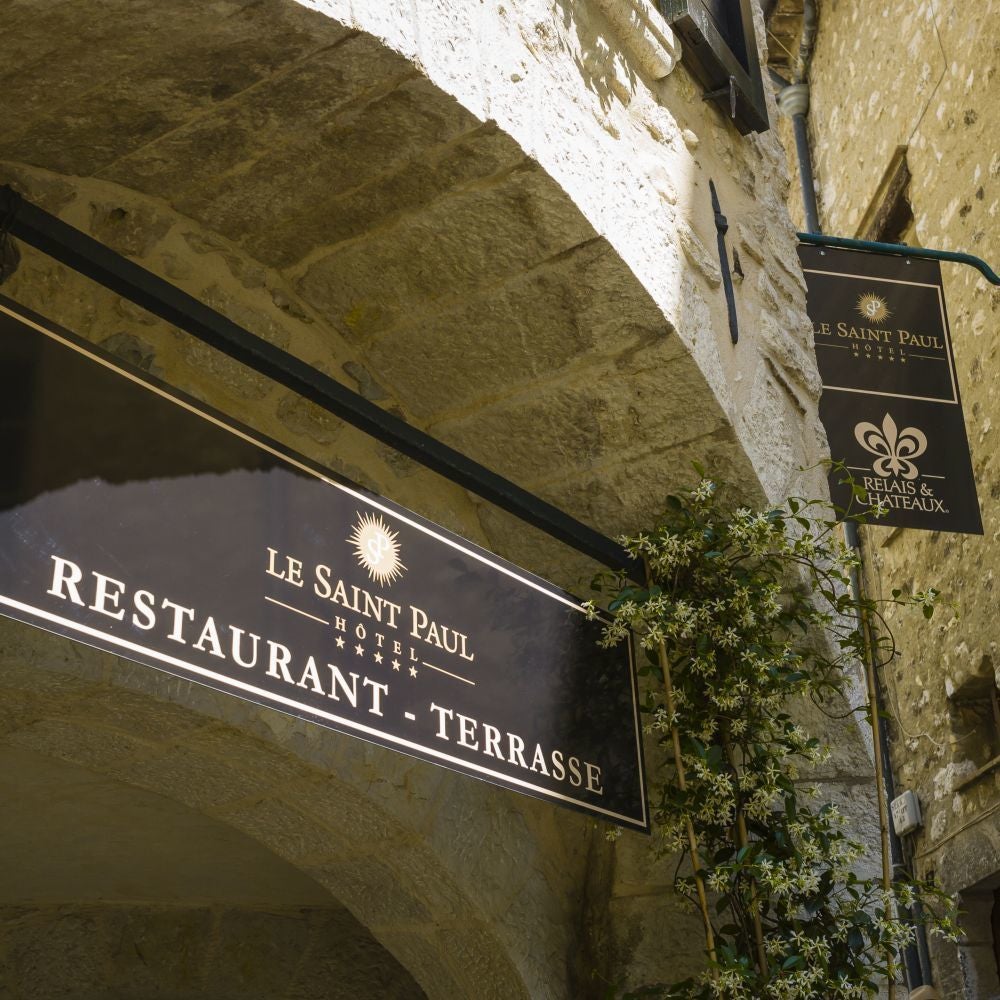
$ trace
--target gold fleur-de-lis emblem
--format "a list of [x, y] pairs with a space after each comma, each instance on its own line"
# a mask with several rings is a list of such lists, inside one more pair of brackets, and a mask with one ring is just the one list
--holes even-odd
[[855, 437], [865, 450], [879, 457], [873, 462], [872, 467], [876, 474], [882, 477], [897, 475], [909, 480], [916, 478], [920, 472], [912, 460], [923, 454], [927, 447], [927, 436], [917, 427], [906, 427], [900, 431], [892, 417], [887, 412], [880, 428], [869, 422], [859, 422], [855, 428]]

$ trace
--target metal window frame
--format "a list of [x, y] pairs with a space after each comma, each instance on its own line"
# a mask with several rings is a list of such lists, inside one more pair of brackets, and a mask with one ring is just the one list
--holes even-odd
[[740, 18], [749, 69], [744, 68], [728, 43], [723, 37], [703, 0], [657, 0], [658, 10], [682, 41], [682, 62], [705, 89], [704, 99], [715, 101], [723, 113], [732, 120], [741, 134], [767, 131], [770, 127], [751, 5], [752, 0], [726, 0], [732, 4], [739, 3]]

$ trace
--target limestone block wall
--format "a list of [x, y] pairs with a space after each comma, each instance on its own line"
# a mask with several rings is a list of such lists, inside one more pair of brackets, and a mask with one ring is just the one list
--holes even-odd
[[0, 910], [0, 924], [4, 931], [0, 952], [0, 994], [25, 1000], [167, 996], [180, 1000], [215, 1000], [359, 998], [374, 1000], [421, 1000], [425, 996], [410, 976], [368, 936], [367, 947], [352, 934], [358, 924], [347, 910], [295, 907], [261, 909], [218, 906], [109, 905], [68, 903], [45, 907], [7, 907]]
[[[682, 65], [662, 79], [651, 78], [640, 47], [624, 36], [621, 19], [608, 20], [606, 11], [623, 5], [542, 0], [473, 5], [454, 0], [430, 0], [378, 12], [374, 5], [346, 0], [306, 0], [309, 6], [378, 36], [419, 65], [431, 79], [481, 119], [496, 121], [559, 185], [636, 276], [703, 373], [769, 496], [787, 491], [800, 465], [811, 465], [822, 453], [824, 437], [815, 420], [816, 380], [801, 309], [802, 286], [783, 199], [787, 186], [781, 150], [772, 133], [741, 137], [701, 97], [698, 86]], [[748, 277], [737, 290], [743, 340], [735, 349], [729, 342], [708, 184], [713, 178], [731, 226], [730, 243], [739, 253]]]
[[[962, 784], [999, 750], [990, 713], [968, 705], [987, 696], [999, 677], [996, 578], [1000, 556], [1000, 486], [994, 438], [999, 404], [995, 374], [1000, 291], [968, 266], [941, 265], [985, 534], [979, 537], [872, 527], [864, 535], [871, 587], [885, 595], [893, 588], [937, 586], [946, 602], [930, 628], [905, 613], [889, 618], [901, 651], [886, 675], [897, 784], [919, 793], [925, 825], [910, 841], [917, 871], [934, 876], [949, 892], [983, 891], [1000, 867], [1000, 770], [994, 768], [969, 784]], [[810, 75], [812, 102], [809, 118], [822, 226], [827, 233], [853, 237], [876, 204], [879, 187], [898, 148], [904, 146], [911, 177], [907, 191], [915, 222], [909, 243], [974, 253], [997, 268], [1000, 252], [996, 221], [1000, 202], [1000, 84], [997, 77], [1000, 38], [995, 1], [967, 4], [902, 0], [869, 7], [830, 0], [820, 3], [820, 26]], [[935, 943], [937, 984], [946, 998], [990, 996], [1000, 987], [950, 948]], [[982, 915], [981, 901], [963, 897], [965, 910]], [[990, 936], [987, 928], [968, 926], [973, 939]], [[800, 203], [797, 192], [790, 199], [795, 214]]]
[[[824, 454], [804, 297], [787, 208], [784, 154], [772, 133], [740, 138], [680, 65], [663, 78], [607, 1], [529, 0], [499, 4], [420, 0], [402, 4], [226, 0], [88, 4], [73, 0], [48, 7], [15, 2], [5, 23], [0, 180], [263, 336], [611, 535], [645, 525], [698, 459], [754, 501], [823, 488], [811, 466]], [[348, 908], [430, 997], [602, 996], [608, 980], [652, 980], [701, 961], [688, 914], [669, 893], [669, 868], [651, 868], [647, 841], [627, 836], [612, 849], [589, 821], [7, 623], [0, 640], [5, 746], [70, 762], [182, 803], [254, 838]], [[41, 254], [28, 250], [4, 293], [293, 449], [564, 585], [578, 589], [594, 566]], [[708, 183], [715, 181], [744, 275], [736, 290], [741, 342], [730, 344]], [[868, 765], [852, 725], [828, 730], [841, 751], [826, 776], [845, 802]]]

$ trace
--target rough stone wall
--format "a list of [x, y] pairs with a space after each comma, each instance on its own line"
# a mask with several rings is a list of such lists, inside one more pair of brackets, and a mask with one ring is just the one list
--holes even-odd
[[[341, 0], [303, 0], [310, 6], [379, 36], [423, 68], [429, 78], [454, 96], [478, 118], [496, 121], [566, 191], [594, 228], [613, 246], [647, 290], [708, 381], [769, 497], [787, 492], [798, 477], [797, 469], [819, 459], [825, 438], [815, 418], [816, 378], [801, 307], [803, 288], [783, 199], [788, 185], [781, 149], [772, 132], [741, 138], [718, 111], [702, 101], [699, 86], [681, 65], [660, 81], [649, 78], [618, 27], [607, 20], [600, 4], [550, 0], [524, 0], [508, 4], [470, 4], [455, 0], [425, 0], [377, 14], [372, 5]], [[748, 276], [736, 291], [743, 339], [737, 348], [730, 345], [707, 180], [714, 179], [731, 226], [730, 245], [738, 249]]]
[[405, 971], [360, 926], [346, 909], [270, 908], [261, 911], [248, 908], [81, 904], [67, 903], [54, 907], [0, 907], [0, 996], [14, 1000], [115, 1000], [166, 997], [178, 1000], [417, 1000], [425, 996]]
[[[994, 769], [967, 786], [960, 783], [1000, 749], [989, 742], [992, 719], [960, 705], [970, 695], [981, 697], [998, 679], [996, 574], [1000, 557], [1000, 475], [995, 452], [997, 329], [1000, 292], [970, 267], [942, 264], [946, 298], [985, 532], [982, 538], [873, 527], [863, 534], [871, 588], [884, 595], [894, 588], [937, 586], [947, 603], [929, 627], [908, 612], [890, 617], [901, 653], [886, 674], [897, 790], [914, 789], [922, 802], [924, 827], [910, 839], [918, 874], [932, 873], [944, 888], [959, 893], [1000, 870], [1000, 769]], [[998, 5], [990, 0], [970, 4], [909, 0], [867, 6], [838, 0], [824, 0], [810, 77], [812, 102], [809, 119], [823, 231], [854, 237], [870, 209], [897, 147], [904, 146], [911, 175], [908, 194], [916, 223], [908, 243], [971, 252], [997, 268], [1000, 258], [996, 221], [1000, 200], [1000, 106]], [[955, 948], [935, 943], [937, 986], [946, 998], [993, 996], [1000, 984], [977, 977], [971, 962], [963, 973]], [[797, 191], [790, 199], [794, 214], [801, 218]], [[969, 928], [974, 938], [985, 931]]]
[[[740, 138], [680, 66], [661, 81], [650, 78], [600, 4], [541, 0], [496, 4], [422, 0], [403, 4], [233, 2], [194, 3], [160, 4], [106, 5], [91, 19], [84, 4], [11, 4], [8, 35], [21, 65], [6, 74], [0, 173], [28, 196], [243, 324], [610, 533], [640, 526], [659, 509], [665, 491], [689, 480], [692, 458], [736, 481], [750, 499], [819, 490], [819, 477], [798, 474], [823, 454], [802, 284], [784, 200], [789, 182], [774, 135]], [[669, 867], [651, 868], [647, 842], [627, 836], [613, 849], [577, 817], [61, 641], [4, 624], [5, 738], [13, 748], [61, 757], [184, 802], [258, 839], [340, 899], [433, 997], [602, 995], [601, 976], [638, 982], [697, 965], [701, 949], [689, 915], [669, 893]], [[5, 293], [300, 452], [565, 585], [577, 586], [585, 567], [471, 497], [37, 253], [28, 251]], [[746, 277], [736, 288], [742, 340], [730, 345], [708, 187], [715, 180]], [[856, 778], [867, 770], [863, 747], [849, 726], [830, 734], [841, 751], [827, 776], [843, 801], [867, 812]]]

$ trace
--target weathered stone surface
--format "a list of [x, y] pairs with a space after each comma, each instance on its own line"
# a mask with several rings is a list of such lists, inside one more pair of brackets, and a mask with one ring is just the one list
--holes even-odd
[[[379, 337], [366, 351], [373, 365], [390, 376], [394, 386], [416, 414], [437, 419], [520, 390], [537, 393], [537, 381], [564, 373], [577, 384], [587, 384], [586, 368], [597, 363], [607, 372], [609, 358], [614, 356], [615, 371], [621, 379], [641, 364], [646, 348], [661, 347], [663, 360], [680, 357], [685, 351], [649, 297], [628, 287], [629, 276], [606, 243], [594, 239], [536, 268], [467, 297], [447, 302], [433, 315], [403, 319], [398, 327]], [[397, 365], [403, 356], [409, 360], [405, 367]]]
[[[397, 872], [375, 858], [355, 858], [346, 861], [325, 863], [321, 868], [310, 869], [310, 873], [322, 884], [329, 886], [331, 890], [366, 926], [378, 928], [399, 923], [405, 925], [427, 922], [431, 914], [423, 904], [401, 887]], [[440, 911], [435, 907], [434, 914], [440, 918]]]
[[137, 902], [127, 905], [0, 908], [0, 925], [5, 930], [0, 948], [0, 989], [23, 1000], [53, 1000], [57, 998], [168, 997], [177, 1000], [258, 1000], [278, 996], [296, 1000], [418, 1000], [426, 995], [396, 960], [341, 907], [275, 907], [264, 910], [216, 907], [164, 907]]
[[311, 815], [334, 832], [331, 842], [331, 852], [337, 854], [342, 852], [360, 850], [366, 852], [375, 846], [385, 844], [398, 835], [396, 825], [367, 797], [359, 794], [347, 785], [333, 778], [325, 778], [318, 782], [303, 786], [295, 786], [292, 794], [298, 799], [308, 801]]
[[[237, 17], [214, 19], [213, 31], [205, 33], [201, 5], [180, 4], [181, 15], [168, 19], [165, 31], [159, 4], [130, 5], [130, 29], [135, 33], [129, 45], [120, 44], [121, 24], [110, 9], [62, 38], [30, 72], [11, 72], [4, 82], [17, 115], [15, 129], [3, 142], [3, 152], [37, 163], [41, 154], [73, 173], [92, 173], [177, 127], [194, 114], [244, 90], [286, 64], [329, 41], [330, 24], [290, 4], [269, 3], [262, 7], [243, 3], [229, 8]], [[54, 72], [58, 73], [59, 106], [55, 113], [50, 105]], [[171, 82], [178, 79], [185, 81], [179, 88]], [[92, 54], [101, 53], [97, 66]]]
[[673, 982], [696, 974], [701, 966], [704, 952], [704, 933], [698, 913], [685, 901], [672, 893], [641, 897], [627, 896], [613, 898], [609, 903], [615, 935], [612, 945], [615, 966], [625, 970], [627, 988], [657, 981], [664, 973], [659, 971], [662, 967], [662, 952], [668, 941], [684, 941], [684, 947], [676, 949], [667, 974]]
[[113, 730], [104, 730], [74, 721], [66, 721], [54, 719], [41, 719], [28, 726], [16, 730], [8, 735], [6, 743], [18, 749], [52, 754], [72, 763], [98, 770], [109, 770], [115, 774], [119, 760], [149, 749], [149, 744]]
[[126, 775], [129, 781], [141, 787], [162, 792], [193, 808], [204, 809], [222, 808], [232, 801], [243, 800], [273, 784], [266, 777], [253, 775], [234, 766], [234, 761], [222, 761], [205, 757], [184, 747], [175, 747], [159, 754], [148, 756], [116, 769], [116, 773]]
[[[795, 278], [779, 148], [766, 138], [740, 139], [682, 68], [654, 85], [593, 3], [471, 5], [461, 0], [426, 0], [391, 6], [331, 0], [198, 3], [106, 0], [92, 9], [70, 0], [53, 6], [15, 4], [6, 28], [0, 139], [3, 178], [307, 363], [344, 376], [389, 410], [441, 432], [611, 535], [649, 523], [698, 458], [754, 499], [780, 492], [821, 449], [806, 391], [804, 431], [762, 430], [767, 420], [799, 422], [790, 370], [808, 363], [781, 339], [802, 343], [802, 291]], [[433, 998], [525, 996], [580, 1000], [604, 993], [580, 957], [582, 908], [606, 913], [619, 960], [600, 969], [615, 980], [634, 954], [633, 982], [700, 959], [669, 895], [641, 896], [638, 865], [616, 891], [610, 878], [590, 886], [587, 870], [608, 863], [610, 850], [588, 821], [164, 675], [54, 640], [52, 653], [19, 648], [2, 682], [31, 690], [22, 661], [83, 681], [79, 689], [41, 680], [58, 705], [25, 696], [5, 726], [24, 751], [77, 761], [243, 831], [269, 859], [291, 859], [372, 922], [380, 940]], [[568, 584], [584, 574], [581, 561], [319, 412], [215, 352], [31, 252], [4, 292], [141, 364], [155, 364], [164, 379], [282, 443]], [[318, 917], [287, 907], [215, 908], [201, 982], [215, 998], [252, 997], [254, 985], [291, 996], [420, 996], [369, 935], [345, 929], [343, 908], [330, 904]], [[737, 291], [742, 342], [731, 345], [715, 259], [709, 176], [733, 222], [749, 216], [766, 232]], [[163, 955], [204, 919], [194, 905], [173, 923], [136, 914], [94, 917], [95, 933], [149, 949], [165, 992], [185, 995]], [[676, 942], [659, 937], [662, 915], [680, 930]], [[759, 319], [778, 313], [768, 346]]]
[[[204, 981], [204, 966], [208, 964], [216, 915], [207, 908], [190, 910], [179, 908], [150, 909], [148, 910], [122, 908], [107, 909], [101, 916], [113, 942], [107, 987], [113, 990], [158, 996], [167, 984], [180, 991], [189, 991], [197, 995]], [[212, 972], [225, 977], [227, 969]]]
[[0, 964], [5, 967], [11, 995], [23, 997], [27, 1000], [59, 1000], [70, 997], [78, 990], [98, 991], [105, 981], [104, 959], [111, 945], [96, 913], [80, 913], [79, 908], [67, 906], [64, 910], [39, 921], [34, 913], [15, 910], [3, 915], [5, 961]]
[[500, 178], [495, 184], [455, 192], [430, 204], [426, 211], [371, 234], [363, 243], [353, 243], [309, 263], [298, 282], [298, 290], [345, 333], [360, 340], [380, 333], [418, 312], [437, 312], [443, 304], [459, 301], [483, 286], [520, 273], [593, 237], [593, 231], [537, 169], [524, 169]]
[[289, 1000], [306, 1000], [327, 996], [381, 998], [388, 1000], [423, 1000], [425, 994], [404, 967], [369, 935], [364, 928], [344, 910], [310, 913], [310, 922], [313, 926], [311, 947], [301, 963], [287, 995]]
[[[436, 930], [429, 935], [436, 948], [443, 954], [454, 978], [475, 984], [476, 995], [484, 1000], [526, 1000], [533, 995], [517, 971], [514, 957], [492, 946], [490, 930], [481, 925], [467, 923], [461, 926]], [[545, 976], [556, 990], [559, 982], [562, 976]]]
[[434, 940], [429, 930], [423, 927], [410, 927], [405, 929], [391, 928], [380, 932], [380, 939], [411, 975], [425, 990], [430, 1000], [446, 1000], [450, 997], [463, 996], [462, 977], [454, 978], [449, 970], [441, 964], [436, 953], [438, 942]]
[[[467, 453], [489, 456], [494, 469], [529, 486], [621, 458], [624, 446], [625, 454], [637, 454], [704, 437], [719, 429], [722, 415], [698, 409], [693, 366], [689, 357], [670, 362], [668, 340], [642, 354], [642, 367], [624, 381], [616, 370], [592, 377], [589, 383], [566, 379], [549, 385], [543, 398], [533, 391], [510, 397], [498, 405], [479, 408], [473, 416], [460, 421], [449, 421], [434, 426], [442, 438]], [[534, 457], [540, 453], [546, 457], [540, 463]]]
[[342, 422], [318, 405], [291, 393], [287, 393], [281, 398], [277, 408], [277, 416], [286, 427], [295, 434], [303, 434], [322, 445], [330, 445], [336, 441], [343, 427]]
[[[995, 265], [1000, 256], [995, 220], [1000, 199], [995, 138], [1000, 130], [995, 3], [963, 8], [896, 0], [878, 11], [851, 10], [837, 3], [820, 3], [819, 31], [809, 76], [811, 87], [810, 129], [823, 231], [845, 235], [900, 240], [913, 245], [971, 251]], [[923, 825], [910, 839], [918, 873], [932, 872], [948, 891], [959, 892], [1000, 871], [1000, 844], [994, 843], [1000, 783], [996, 770], [962, 786], [999, 747], [993, 738], [986, 701], [973, 723], [959, 692], [994, 686], [997, 637], [994, 582], [998, 553], [996, 448], [992, 446], [998, 404], [995, 381], [983, 375], [995, 367], [996, 292], [971, 268], [944, 264], [942, 274], [985, 531], [983, 538], [874, 527], [863, 533], [872, 593], [884, 596], [897, 587], [907, 591], [938, 587], [946, 604], [929, 624], [917, 614], [890, 611], [888, 618], [898, 646], [897, 656], [884, 672], [897, 791], [913, 790], [921, 802]], [[976, 963], [962, 948], [932, 939], [935, 985], [947, 1000], [988, 995], [971, 976]], [[885, 196], [898, 148], [904, 147], [909, 180], [904, 194], [914, 216], [905, 232], [869, 233], [870, 225], [889, 214]], [[983, 930], [971, 910], [965, 920], [971, 940]], [[798, 191], [789, 198], [794, 214], [801, 212]], [[781, 123], [788, 147], [792, 148], [787, 122]]]
[[[698, 475], [693, 468], [692, 462], [700, 462], [720, 481], [729, 484], [734, 499], [757, 503], [761, 499], [751, 472], [741, 463], [732, 461], [728, 446], [733, 436], [730, 428], [724, 428], [710, 435], [667, 448], [642, 448], [628, 455], [628, 466], [619, 469], [616, 463], [598, 466], [596, 470], [602, 478], [602, 489], [573, 475], [559, 481], [545, 483], [543, 496], [585, 521], [608, 532], [637, 531], [654, 522], [662, 513], [668, 495], [681, 487], [696, 483]], [[661, 466], [659, 459], [668, 455], [670, 464]], [[641, 465], [643, 469], [642, 479], [633, 471]], [[623, 523], [623, 511], [629, 511], [628, 521]]]
[[163, 372], [155, 362], [155, 348], [132, 333], [120, 332], [107, 338], [100, 343], [102, 347], [121, 358], [133, 366], [154, 375], [158, 375]]
[[151, 742], [167, 741], [190, 737], [198, 730], [209, 725], [208, 721], [179, 706], [120, 690], [112, 691], [102, 689], [97, 692], [72, 704], [68, 710], [72, 715], [85, 719], [88, 725], [95, 724]]
[[146, 256], [154, 246], [164, 238], [173, 223], [172, 219], [157, 211], [150, 205], [143, 205], [137, 210], [130, 210], [115, 203], [96, 203], [92, 202], [90, 206], [91, 214], [90, 231], [96, 239], [120, 253], [129, 256]]
[[405, 215], [418, 212], [453, 189], [477, 184], [523, 162], [523, 153], [510, 138], [488, 123], [480, 125], [472, 120], [455, 124], [472, 130], [430, 148], [410, 149], [396, 147], [393, 158], [384, 170], [371, 177], [347, 176], [341, 188], [327, 183], [316, 192], [308, 213], [275, 219], [265, 231], [247, 233], [246, 248], [260, 259], [281, 267], [293, 266], [300, 261], [304, 247], [330, 246], [364, 235], [367, 230]]
[[[384, 69], [397, 77], [373, 86], [379, 67], [362, 57], [356, 65], [358, 94], [342, 115], [317, 124], [315, 132], [297, 130], [294, 142], [262, 152], [239, 173], [188, 192], [178, 207], [203, 218], [207, 223], [243, 243], [264, 262], [284, 267], [301, 259], [304, 249], [329, 245], [362, 233], [357, 223], [382, 221], [364, 208], [364, 196], [377, 197], [374, 207], [393, 212], [393, 175], [409, 193], [409, 174], [413, 172], [413, 193], [419, 196], [421, 165], [428, 146], [432, 151], [480, 126], [454, 100], [430, 89], [425, 81], [410, 78], [413, 70], [397, 64]], [[315, 238], [315, 244], [297, 241], [297, 250], [281, 255], [280, 248], [287, 245], [291, 222]], [[440, 182], [461, 181], [462, 170], [443, 161]], [[248, 195], [260, 201], [262, 219], [248, 218], [243, 200]], [[367, 157], [366, 172], [359, 173], [359, 159]], [[320, 160], [325, 167], [320, 174], [311, 165]], [[200, 137], [199, 143], [213, 143], [211, 135]], [[279, 234], [275, 242], [268, 233], [273, 227]], [[352, 228], [351, 215], [361, 215]], [[364, 183], [367, 176], [379, 179]]]
[[[518, 891], [532, 864], [537, 860], [535, 844], [529, 836], [523, 818], [516, 809], [504, 809], [489, 786], [479, 784], [467, 788], [455, 786], [449, 788], [439, 802], [433, 818], [433, 824], [427, 834], [427, 843], [449, 859], [449, 867], [469, 883], [482, 886], [484, 893], [497, 900], [504, 910]], [[505, 799], [512, 793], [504, 793]]]
[[226, 810], [226, 820], [246, 832], [265, 843], [275, 852], [299, 865], [313, 865], [333, 852], [330, 843], [336, 839], [329, 829], [308, 816], [298, 805], [275, 799], [268, 799], [238, 805]]

